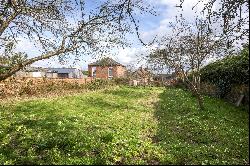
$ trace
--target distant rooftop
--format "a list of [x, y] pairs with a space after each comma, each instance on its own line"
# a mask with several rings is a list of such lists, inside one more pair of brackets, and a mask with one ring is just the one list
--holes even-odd
[[76, 68], [47, 68], [47, 70], [53, 71], [59, 73], [69, 73], [74, 72], [80, 70]]
[[139, 67], [136, 71], [133, 72], [133, 75], [141, 77], [147, 77], [153, 75], [153, 73], [152, 73], [146, 68]]
[[75, 72], [75, 71], [80, 69], [75, 68], [47, 68], [37, 67], [33, 67], [27, 66], [29, 67], [25, 67], [24, 70], [24, 71], [29, 72], [46, 72], [61, 73], [66, 73]]
[[121, 64], [112, 59], [113, 58], [105, 57], [107, 58], [103, 58], [99, 60], [98, 60], [95, 62], [88, 64], [91, 66], [125, 66]]

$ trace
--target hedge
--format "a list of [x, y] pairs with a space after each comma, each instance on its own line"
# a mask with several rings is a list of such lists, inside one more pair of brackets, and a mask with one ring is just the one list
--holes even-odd
[[210, 64], [209, 64], [201, 69], [201, 81], [204, 82], [208, 82], [213, 84], [217, 86], [219, 91], [218, 92], [218, 96], [222, 98], [229, 93], [233, 85], [249, 84], [249, 51], [248, 47], [245, 47], [241, 52], [239, 55], [231, 56], [229, 56], [223, 59]]

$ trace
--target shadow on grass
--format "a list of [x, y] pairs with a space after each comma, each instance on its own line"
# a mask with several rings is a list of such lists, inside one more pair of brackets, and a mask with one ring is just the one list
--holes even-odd
[[166, 89], [159, 97], [160, 100], [155, 105], [155, 111], [154, 115], [158, 120], [158, 128], [157, 133], [153, 139], [153, 142], [165, 149], [167, 154], [162, 164], [175, 164], [179, 165], [190, 164], [244, 164], [249, 163], [248, 150], [249, 146], [248, 145], [249, 129], [247, 125], [249, 121], [247, 112], [238, 109], [221, 101], [213, 99], [206, 98], [205, 103], [206, 107], [206, 111], [200, 111], [197, 107], [196, 99], [188, 92], [178, 89]]

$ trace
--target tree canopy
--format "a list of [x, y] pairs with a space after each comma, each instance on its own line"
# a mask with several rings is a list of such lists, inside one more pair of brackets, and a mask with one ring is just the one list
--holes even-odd
[[[134, 16], [138, 11], [143, 12], [147, 12], [153, 14], [153, 10], [141, 0], [120, 0], [116, 1], [108, 0], [100, 1], [99, 4], [88, 4], [95, 2], [84, 0], [4, 0], [0, 2], [0, 43], [1, 49], [0, 60], [0, 64], [4, 64], [9, 66], [10, 70], [0, 73], [0, 81], [10, 76], [25, 66], [29, 65], [36, 61], [49, 58], [55, 56], [63, 56], [70, 53], [79, 56], [83, 54], [97, 54], [109, 51], [112, 46], [119, 44], [125, 45], [126, 43], [125, 37], [126, 33], [136, 33], [139, 37], [137, 21]], [[26, 52], [17, 52], [14, 46], [20, 42], [20, 38], [27, 38], [40, 50], [41, 54], [31, 58], [27, 57]]]

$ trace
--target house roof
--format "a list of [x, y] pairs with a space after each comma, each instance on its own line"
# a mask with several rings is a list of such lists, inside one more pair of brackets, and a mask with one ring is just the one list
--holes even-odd
[[72, 73], [73, 71], [73, 73], [79, 70], [80, 69], [74, 68], [47, 68], [47, 70], [51, 72], [62, 73]]
[[74, 68], [50, 68], [34, 67], [27, 67], [23, 70], [27, 72], [41, 72], [56, 73], [73, 73], [79, 70], [80, 69]]
[[89, 64], [89, 66], [125, 66], [121, 64], [112, 59], [112, 58], [107, 57], [105, 58], [101, 58], [103, 59], [98, 60], [95, 62]]
[[134, 72], [133, 73], [132, 75], [134, 76], [143, 77], [141, 78], [149, 77], [153, 75], [150, 71], [141, 67]]
[[23, 70], [23, 71], [28, 72], [40, 72], [45, 71], [45, 69], [41, 67], [36, 67], [26, 66]]

